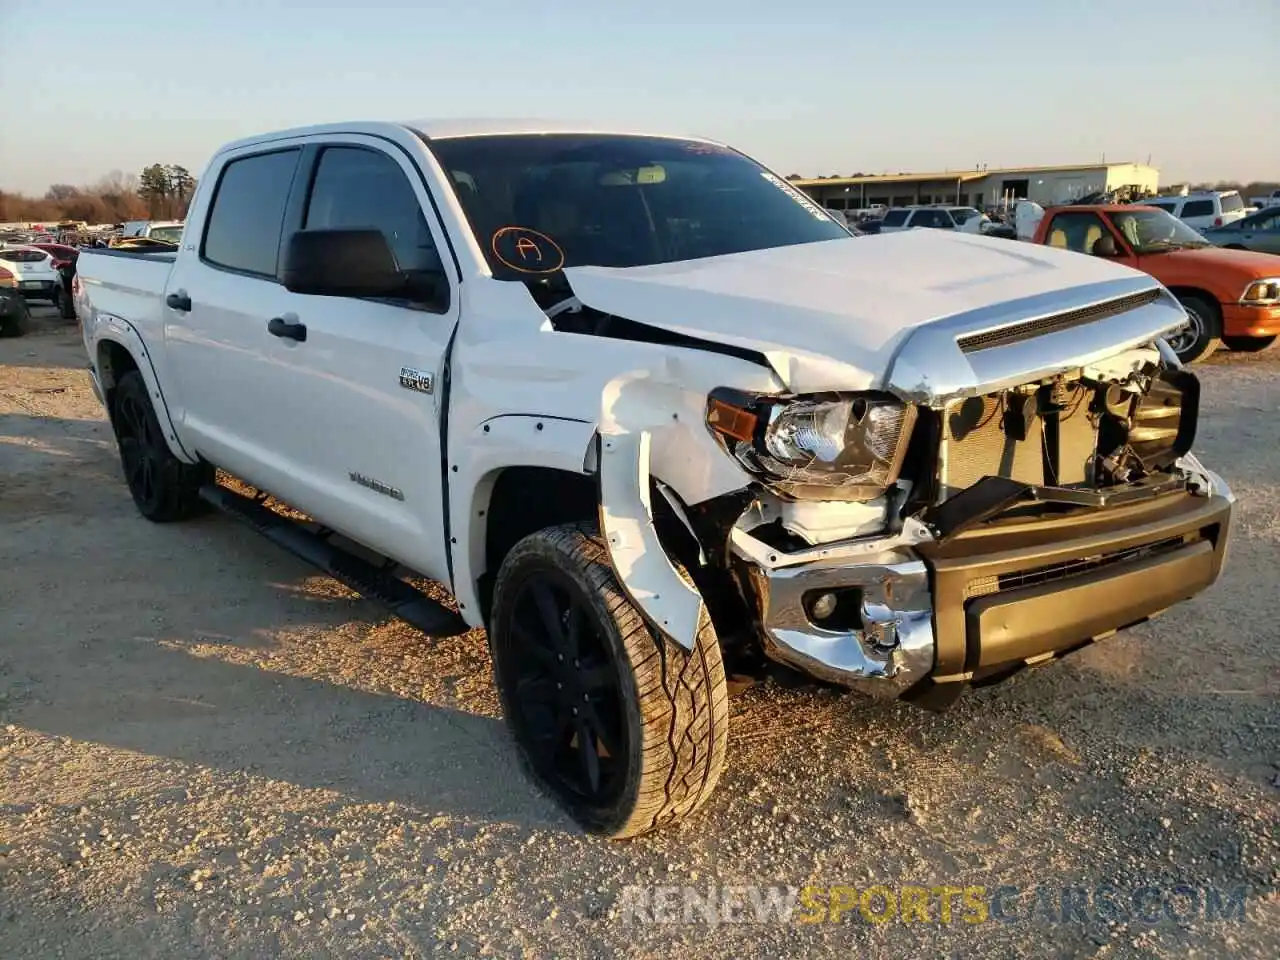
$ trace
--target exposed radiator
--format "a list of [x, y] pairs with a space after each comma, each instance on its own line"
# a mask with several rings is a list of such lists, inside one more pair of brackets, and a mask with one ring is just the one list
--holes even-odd
[[[1032, 485], [1078, 485], [1090, 481], [1097, 442], [1095, 422], [1088, 412], [1095, 391], [1083, 386], [1063, 384], [1055, 388], [1051, 397], [1013, 393], [972, 398], [950, 402], [944, 409], [939, 457], [939, 500], [943, 500], [989, 476], [999, 476]], [[1046, 477], [1046, 459], [1057, 466], [1057, 474]]]

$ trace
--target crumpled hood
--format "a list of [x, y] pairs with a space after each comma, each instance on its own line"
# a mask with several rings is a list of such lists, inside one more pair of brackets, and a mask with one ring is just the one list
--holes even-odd
[[1103, 259], [1028, 243], [935, 230], [912, 230], [894, 234], [802, 244], [696, 260], [632, 268], [572, 267], [564, 271], [578, 298], [589, 307], [666, 330], [762, 352], [790, 390], [865, 389], [879, 386], [897, 347], [909, 332], [924, 324], [983, 307], [1111, 280], [1143, 277], [1139, 272]]

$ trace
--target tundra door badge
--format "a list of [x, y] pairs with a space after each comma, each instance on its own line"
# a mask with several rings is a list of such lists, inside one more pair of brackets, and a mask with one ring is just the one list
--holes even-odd
[[433, 393], [434, 381], [432, 373], [405, 366], [401, 366], [399, 381], [401, 386], [406, 389], [429, 394]]

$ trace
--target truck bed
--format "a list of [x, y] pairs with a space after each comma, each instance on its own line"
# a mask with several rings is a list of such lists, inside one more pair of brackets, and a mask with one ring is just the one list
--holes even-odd
[[152, 252], [93, 249], [83, 249], [77, 263], [77, 274], [90, 310], [94, 314], [104, 313], [120, 317], [138, 326], [147, 326], [161, 319], [162, 302], [171, 269], [176, 259], [176, 252]]

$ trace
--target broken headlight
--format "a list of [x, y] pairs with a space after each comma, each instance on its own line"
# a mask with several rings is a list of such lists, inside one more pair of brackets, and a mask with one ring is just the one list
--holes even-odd
[[709, 397], [707, 423], [729, 453], [778, 492], [795, 498], [862, 501], [875, 499], [897, 480], [915, 418], [916, 409], [886, 394], [868, 393], [783, 398], [746, 396], [729, 391], [716, 391]]

